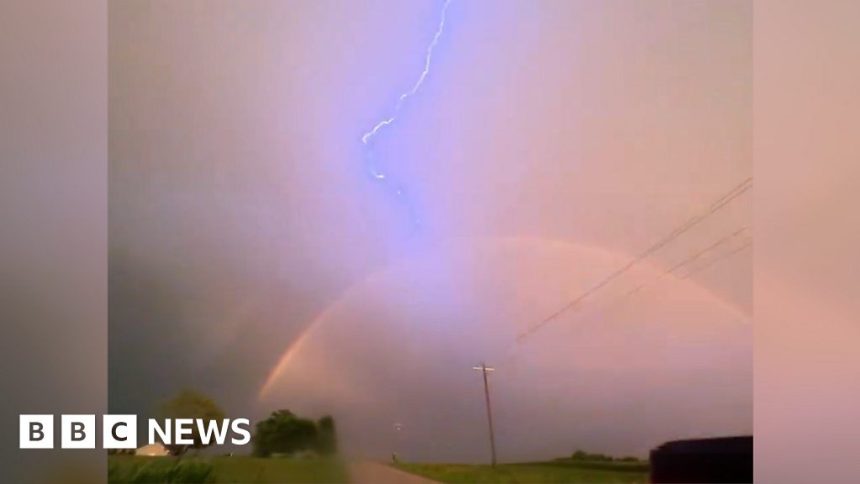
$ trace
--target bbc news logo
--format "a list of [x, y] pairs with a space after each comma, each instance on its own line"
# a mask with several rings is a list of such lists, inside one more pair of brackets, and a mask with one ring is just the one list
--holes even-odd
[[[148, 419], [147, 424], [148, 444], [161, 443], [167, 445], [195, 445], [195, 437], [204, 445], [216, 444], [223, 445], [228, 439], [234, 445], [247, 445], [250, 441], [250, 420], [245, 418], [216, 420], [179, 418], [162, 420]], [[53, 414], [26, 414], [19, 416], [19, 449], [53, 449], [55, 444], [54, 425], [55, 419]], [[79, 414], [60, 416], [60, 449], [96, 449], [96, 416]], [[102, 415], [101, 445], [105, 449], [137, 449], [137, 415], [111, 415]]]

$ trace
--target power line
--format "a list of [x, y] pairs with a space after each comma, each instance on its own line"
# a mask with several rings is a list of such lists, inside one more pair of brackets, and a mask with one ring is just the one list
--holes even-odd
[[685, 275], [681, 276], [681, 279], [686, 279], [697, 273], [701, 272], [718, 262], [728, 258], [744, 250], [752, 245], [752, 238], [746, 240], [743, 244], [734, 249], [724, 253], [720, 256], [714, 258], [710, 260], [705, 264], [686, 273]]
[[[667, 275], [669, 275], [697, 260], [706, 254], [714, 250], [724, 244], [732, 240], [749, 229], [749, 227], [745, 226], [719, 239], [713, 243], [684, 259], [662, 273], [653, 280], [652, 284], [658, 281]], [[636, 287], [625, 294], [621, 299], [631, 296], [648, 285], [647, 282]]]
[[564, 306], [529, 328], [516, 339], [520, 341], [537, 331], [560, 315], [577, 306], [585, 299], [625, 273], [645, 259], [697, 225], [702, 221], [718, 211], [739, 196], [749, 190], [752, 186], [752, 177], [748, 177], [710, 205], [706, 211], [693, 217], [625, 264], [591, 287]]
[[[656, 284], [664, 277], [674, 273], [680, 269], [688, 266], [706, 254], [711, 252], [725, 244], [734, 240], [740, 235], [747, 231], [750, 227], [744, 226], [718, 239], [704, 248], [690, 255], [655, 277], [649, 282], [644, 283], [637, 286], [621, 296], [601, 307], [601, 310], [607, 310], [622, 302], [650, 285]], [[719, 261], [724, 256], [720, 256], [715, 258], [707, 264], [708, 266]], [[702, 266], [700, 269], [695, 269], [679, 279], [686, 279], [693, 271], [697, 271], [702, 269], [706, 266]]]

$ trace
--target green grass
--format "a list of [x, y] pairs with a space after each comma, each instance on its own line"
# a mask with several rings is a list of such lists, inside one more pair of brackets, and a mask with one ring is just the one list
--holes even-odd
[[476, 484], [503, 483], [507, 484], [522, 483], [595, 483], [648, 483], [648, 470], [647, 463], [584, 462], [580, 461], [559, 460], [547, 462], [512, 464], [501, 464], [493, 468], [487, 465], [401, 463], [394, 466], [399, 469], [445, 483], [472, 483]]
[[[109, 456], [109, 483], [192, 482], [221, 483], [277, 483], [281, 484], [302, 483], [312, 484], [321, 483], [348, 483], [348, 475], [344, 464], [336, 459], [314, 458], [301, 459], [281, 458], [257, 458], [245, 456], [221, 457], [187, 457], [180, 459], [168, 457]], [[182, 473], [170, 471], [182, 462], [191, 472]], [[164, 476], [177, 476], [167, 480]]]

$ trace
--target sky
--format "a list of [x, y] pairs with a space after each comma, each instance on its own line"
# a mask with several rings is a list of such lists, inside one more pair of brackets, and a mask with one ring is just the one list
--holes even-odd
[[[487, 455], [481, 380], [470, 367], [484, 359], [498, 370], [490, 376], [502, 459], [548, 458], [583, 449], [644, 455], [650, 447], [672, 438], [752, 432], [751, 250], [743, 247], [752, 230], [750, 191], [738, 197], [577, 306], [524, 338], [516, 338], [751, 177], [751, 5], [733, 1], [451, 1], [426, 79], [368, 151], [360, 136], [392, 114], [399, 96], [415, 85], [438, 27], [444, 1], [114, 1], [109, 10], [109, 403], [111, 411], [144, 413], [182, 387], [193, 386], [213, 396], [230, 413], [258, 417], [283, 406], [311, 415], [334, 413], [346, 450], [386, 456], [394, 449], [416, 459], [481, 460]], [[727, 241], [670, 275], [665, 272], [722, 239]], [[369, 159], [397, 183], [381, 183], [369, 174]]]

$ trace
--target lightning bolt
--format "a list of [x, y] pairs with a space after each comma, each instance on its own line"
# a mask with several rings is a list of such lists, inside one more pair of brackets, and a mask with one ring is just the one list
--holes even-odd
[[361, 136], [361, 141], [365, 149], [365, 159], [367, 170], [371, 177], [381, 183], [392, 187], [395, 195], [404, 200], [409, 209], [413, 225], [418, 226], [420, 222], [414, 207], [407, 197], [404, 186], [393, 180], [380, 166], [373, 150], [375, 140], [385, 128], [391, 125], [396, 121], [397, 117], [409, 98], [416, 94], [424, 83], [431, 69], [433, 54], [435, 48], [444, 32], [447, 12], [449, 6], [452, 0], [445, 0], [441, 10], [440, 19], [435, 34], [426, 49], [424, 65], [423, 69], [416, 81], [410, 89], [400, 94], [390, 116], [381, 120]]

